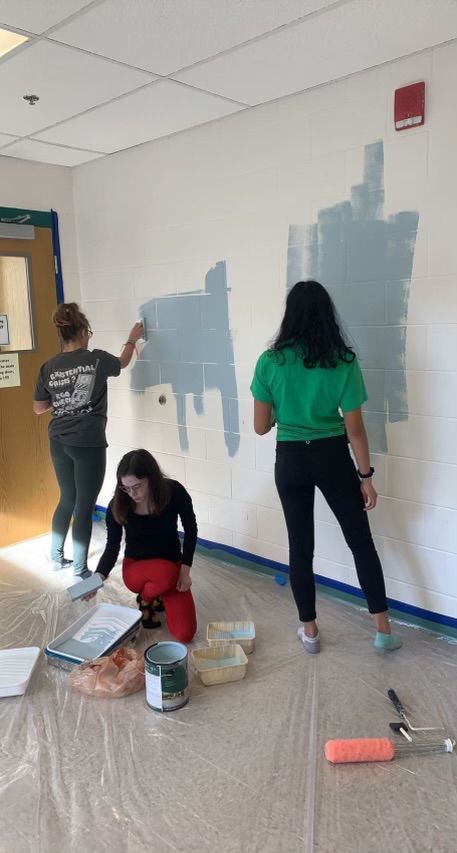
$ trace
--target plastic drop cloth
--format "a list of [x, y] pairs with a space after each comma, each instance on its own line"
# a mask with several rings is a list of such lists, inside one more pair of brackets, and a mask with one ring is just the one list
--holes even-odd
[[[400, 625], [404, 650], [385, 658], [373, 653], [371, 621], [365, 611], [321, 595], [318, 603], [323, 651], [315, 657], [306, 654], [296, 639], [296, 617], [289, 586], [281, 589], [272, 578], [197, 557], [193, 572], [199, 624], [195, 645], [205, 644], [206, 622], [223, 619], [254, 619], [257, 639], [245, 681], [205, 688], [191, 672], [189, 705], [178, 711], [162, 715], [147, 708], [143, 691], [117, 701], [88, 698], [68, 689], [68, 674], [40, 659], [25, 697], [0, 699], [0, 853], [80, 853], [84, 851], [120, 853], [185, 853], [388, 853], [453, 853], [457, 846], [457, 755], [402, 759], [389, 764], [332, 767], [324, 761], [324, 741], [333, 737], [389, 736], [388, 724], [396, 715], [385, 695], [394, 686], [416, 725], [444, 725], [444, 731], [431, 734], [434, 738], [457, 732], [457, 646], [423, 631]], [[66, 581], [43, 571], [22, 571], [0, 552], [0, 647], [45, 645], [93, 603], [71, 603], [64, 591]], [[97, 599], [134, 606], [134, 597], [124, 589], [117, 570]], [[139, 635], [139, 649], [168, 636], [164, 628]]]

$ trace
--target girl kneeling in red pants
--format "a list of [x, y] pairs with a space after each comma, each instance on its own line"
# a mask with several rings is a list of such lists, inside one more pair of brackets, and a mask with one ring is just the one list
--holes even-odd
[[[168, 628], [175, 639], [183, 643], [190, 643], [196, 632], [196, 612], [192, 594], [190, 573], [197, 537], [197, 524], [190, 495], [179, 482], [165, 477], [153, 456], [145, 449], [128, 452], [120, 461], [117, 471], [117, 483], [113, 498], [108, 507], [106, 519], [107, 531], [107, 543], [96, 570], [105, 580], [118, 559], [123, 530], [125, 531], [125, 552], [122, 569], [124, 582], [131, 591], [136, 593], [141, 607], [161, 596], [166, 615]], [[181, 520], [184, 532], [182, 550], [177, 528], [178, 516]], [[149, 617], [144, 627], [156, 627]], [[156, 616], [154, 624], [161, 625]]]

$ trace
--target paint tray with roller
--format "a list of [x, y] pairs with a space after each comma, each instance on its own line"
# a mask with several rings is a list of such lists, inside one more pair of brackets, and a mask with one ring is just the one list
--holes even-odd
[[44, 651], [49, 663], [64, 669], [70, 670], [87, 660], [91, 660], [108, 654], [119, 646], [133, 643], [139, 630], [141, 621], [141, 614], [138, 610], [123, 606], [104, 603], [100, 603], [85, 613], [47, 645]]
[[234, 643], [240, 645], [246, 654], [253, 653], [255, 646], [255, 629], [254, 622], [250, 621], [228, 621], [224, 622], [210, 622], [207, 626], [207, 641], [209, 646], [215, 647]]

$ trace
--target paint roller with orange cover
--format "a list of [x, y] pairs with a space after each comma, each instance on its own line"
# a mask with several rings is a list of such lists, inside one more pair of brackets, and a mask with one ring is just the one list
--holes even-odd
[[337, 764], [365, 762], [381, 762], [390, 761], [397, 757], [402, 757], [410, 755], [421, 755], [431, 753], [452, 753], [456, 744], [454, 739], [449, 738], [436, 742], [428, 742], [396, 745], [388, 738], [361, 738], [345, 740], [328, 740], [325, 745], [325, 757], [330, 763]]

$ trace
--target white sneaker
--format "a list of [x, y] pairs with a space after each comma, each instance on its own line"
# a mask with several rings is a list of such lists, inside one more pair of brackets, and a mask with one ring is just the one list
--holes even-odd
[[309, 637], [305, 634], [303, 626], [300, 626], [297, 631], [297, 635], [303, 644], [307, 652], [311, 654], [316, 654], [320, 652], [320, 638], [318, 633], [316, 637], [312, 638]]

